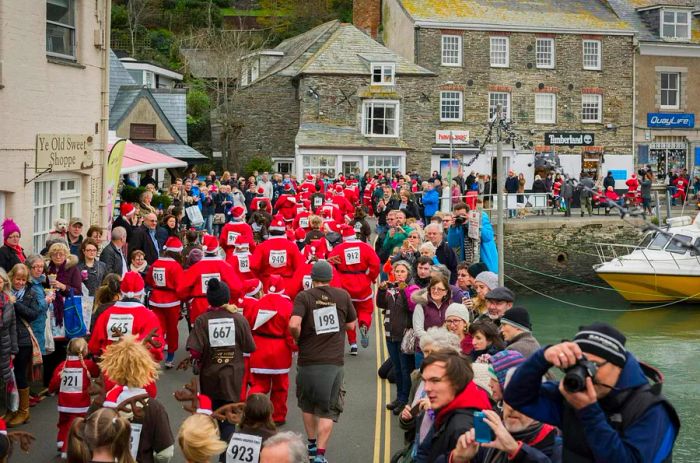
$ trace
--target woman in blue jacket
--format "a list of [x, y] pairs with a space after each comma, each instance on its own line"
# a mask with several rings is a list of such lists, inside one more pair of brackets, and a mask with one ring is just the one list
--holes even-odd
[[438, 191], [434, 187], [433, 183], [428, 182], [425, 190], [422, 197], [422, 201], [424, 208], [424, 220], [426, 225], [429, 223], [433, 215], [438, 211], [439, 205], [439, 200], [440, 200]]

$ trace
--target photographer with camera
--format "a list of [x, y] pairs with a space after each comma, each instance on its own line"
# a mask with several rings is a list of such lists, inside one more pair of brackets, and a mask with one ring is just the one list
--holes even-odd
[[469, 206], [462, 201], [453, 207], [454, 223], [447, 229], [447, 243], [455, 252], [458, 262], [466, 262], [470, 265], [477, 262], [483, 262], [489, 271], [498, 272], [498, 251], [496, 247], [494, 231], [488, 216], [480, 207], [474, 212], [480, 216], [480, 220], [469, 221], [470, 213]]
[[[538, 350], [516, 370], [504, 394], [505, 401], [518, 411], [539, 421], [560, 427], [563, 437], [563, 461], [570, 462], [606, 461], [611, 462], [658, 462], [671, 461], [673, 445], [680, 428], [680, 421], [673, 407], [661, 393], [663, 377], [658, 371], [639, 362], [625, 347], [626, 337], [609, 324], [597, 322], [580, 328], [572, 342], [564, 342]], [[542, 383], [542, 378], [552, 366], [565, 370], [565, 378], [560, 382], [549, 381]], [[650, 385], [647, 376], [655, 383]]]

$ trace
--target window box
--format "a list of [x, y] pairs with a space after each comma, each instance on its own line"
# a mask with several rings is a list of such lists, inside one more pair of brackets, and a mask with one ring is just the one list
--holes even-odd
[[582, 97], [582, 104], [581, 123], [598, 123], [602, 122], [602, 96], [597, 94], [584, 94]]
[[601, 70], [601, 41], [597, 40], [583, 40], [582, 44], [583, 54], [583, 69], [590, 70]]
[[538, 38], [536, 41], [536, 68], [553, 69], [555, 66], [555, 50], [554, 39], [548, 38]]
[[509, 37], [490, 37], [490, 63], [491, 67], [509, 67]]
[[397, 138], [399, 133], [399, 102], [390, 100], [368, 100], [363, 102], [362, 111], [362, 121], [363, 135], [367, 137], [386, 137]]
[[539, 93], [535, 95], [535, 123], [544, 124], [552, 124], [556, 123], [556, 95], [549, 93]]
[[442, 91], [440, 94], [440, 121], [449, 122], [455, 121], [456, 122], [462, 121], [463, 117], [463, 96], [462, 92], [456, 91]]
[[455, 67], [462, 67], [462, 37], [458, 35], [443, 35], [441, 38], [441, 62], [442, 66]]

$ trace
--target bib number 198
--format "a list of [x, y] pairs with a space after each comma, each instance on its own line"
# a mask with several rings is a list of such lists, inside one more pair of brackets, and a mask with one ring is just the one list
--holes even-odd
[[315, 328], [317, 335], [331, 333], [339, 332], [340, 327], [336, 305], [326, 307], [317, 309], [313, 311]]

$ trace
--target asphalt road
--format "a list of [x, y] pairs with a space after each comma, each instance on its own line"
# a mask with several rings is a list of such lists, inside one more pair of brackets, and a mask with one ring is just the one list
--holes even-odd
[[[378, 366], [388, 357], [381, 328], [377, 331], [374, 321], [370, 334], [370, 346], [366, 349], [360, 348], [360, 356], [353, 357], [346, 353], [345, 374], [345, 385], [347, 390], [345, 411], [334, 428], [327, 454], [329, 462], [388, 462], [392, 454], [403, 446], [403, 433], [397, 425], [397, 418], [383, 407], [395, 397], [395, 386], [378, 378], [376, 374]], [[37, 439], [28, 455], [16, 449], [11, 461], [15, 463], [44, 463], [60, 461], [55, 450], [57, 413], [55, 397], [46, 399], [31, 410], [31, 422], [16, 429], [33, 433]], [[162, 372], [158, 384], [158, 398], [167, 408], [174, 437], [187, 414], [173, 397], [173, 392], [189, 382], [192, 376], [191, 372], [168, 370]], [[290, 373], [289, 409], [287, 424], [279, 429], [296, 431], [305, 436], [300, 412], [296, 406], [294, 372]], [[177, 447], [172, 463], [185, 463], [180, 451]], [[176, 362], [184, 358], [185, 352], [181, 349], [176, 356]], [[186, 333], [187, 329], [183, 322], [180, 327], [181, 333]], [[182, 344], [186, 342], [186, 336], [181, 336]]]

